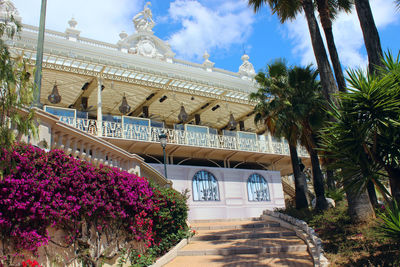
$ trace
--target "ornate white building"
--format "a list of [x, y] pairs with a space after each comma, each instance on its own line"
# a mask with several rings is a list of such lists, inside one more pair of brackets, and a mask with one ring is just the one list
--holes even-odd
[[[256, 91], [256, 85], [253, 79], [255, 72], [247, 54], [241, 57], [243, 62], [236, 73], [216, 68], [205, 51], [203, 64], [192, 63], [176, 58], [169, 44], [155, 36], [153, 30], [155, 23], [152, 18], [150, 3], [146, 3], [145, 8], [132, 19], [136, 32], [131, 35], [121, 31], [119, 40], [115, 45], [82, 37], [77, 21], [71, 18], [64, 33], [46, 29], [45, 36], [41, 92], [40, 99], [45, 108], [36, 112], [40, 122], [40, 137], [35, 142], [39, 145], [62, 149], [69, 153], [97, 164], [105, 164], [136, 172], [161, 184], [167, 184], [169, 179], [178, 191], [189, 190], [190, 219], [238, 218], [259, 216], [262, 210], [285, 206], [281, 177], [291, 173], [290, 157], [287, 144], [270, 136], [263, 127], [254, 124], [254, 103], [248, 100], [249, 93]], [[21, 37], [8, 41], [13, 52], [26, 58], [33, 69], [35, 64], [38, 28], [24, 23]], [[11, 1], [0, 1], [0, 18], [4, 20], [11, 14], [21, 19]], [[162, 132], [167, 135], [166, 156], [167, 178], [164, 172], [164, 160], [159, 138]], [[303, 150], [298, 149], [303, 162], [309, 166], [309, 156]]]

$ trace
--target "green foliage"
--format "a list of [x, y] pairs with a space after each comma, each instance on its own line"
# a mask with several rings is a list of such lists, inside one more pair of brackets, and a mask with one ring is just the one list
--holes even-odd
[[273, 136], [280, 137], [284, 137], [291, 144], [296, 145], [299, 139], [307, 148], [316, 146], [311, 134], [321, 127], [326, 118], [324, 110], [326, 103], [321, 93], [321, 87], [319, 81], [317, 80], [318, 72], [310, 66], [304, 67], [287, 67], [285, 60], [280, 59], [267, 66], [267, 71], [258, 73], [255, 78], [261, 88], [255, 93], [250, 93], [250, 98], [258, 102], [255, 107], [256, 114], [255, 119], [256, 123], [264, 123]]
[[322, 138], [323, 142], [323, 149], [328, 152], [329, 157], [335, 160], [334, 168], [342, 170], [343, 182], [349, 189], [359, 190], [365, 187], [368, 180], [372, 180], [385, 197], [388, 193], [382, 184], [381, 178], [400, 171], [400, 88], [399, 84], [400, 78], [400, 65], [399, 54], [396, 59], [388, 52], [385, 56], [384, 67], [379, 69], [377, 75], [366, 74], [361, 70], [349, 71], [349, 85], [348, 92], [339, 94], [340, 103], [332, 108], [331, 116], [335, 119], [323, 130]]
[[345, 197], [345, 193], [343, 189], [337, 188], [333, 188], [335, 189], [327, 189], [326, 192], [326, 196], [329, 198], [333, 199], [335, 202], [336, 203], [343, 200]]
[[[153, 199], [158, 203], [159, 211], [155, 214], [154, 225], [154, 232], [158, 234], [154, 238], [156, 243], [160, 242], [166, 238], [171, 238], [171, 234], [178, 234], [179, 230], [187, 230], [186, 222], [188, 214], [188, 207], [186, 203], [187, 199], [187, 196], [182, 194], [171, 188], [164, 188], [154, 184], [153, 189], [154, 194]], [[174, 240], [172, 238], [171, 242], [174, 243], [181, 240]]]
[[7, 40], [12, 40], [17, 32], [19, 32], [21, 28], [20, 24], [11, 17], [9, 21], [0, 22], [0, 85], [0, 147], [6, 148], [10, 148], [14, 141], [24, 135], [36, 135], [36, 128], [33, 119], [33, 109], [23, 114], [19, 110], [29, 107], [33, 97], [33, 86], [30, 80], [30, 74], [28, 70], [26, 62], [21, 55], [17, 55], [11, 54], [7, 45]]
[[382, 222], [380, 218], [367, 224], [353, 224], [348, 214], [348, 208], [345, 201], [339, 201], [334, 208], [329, 209], [323, 212], [319, 212], [307, 210], [297, 210], [292, 208], [279, 210], [278, 211], [307, 222], [309, 226], [313, 228], [318, 235], [323, 241], [324, 250], [333, 267], [352, 266], [398, 266], [400, 263], [400, 254], [399, 245], [393, 237], [382, 233]]
[[392, 238], [396, 240], [400, 243], [400, 208], [398, 205], [397, 201], [393, 201], [392, 205], [389, 205], [388, 209], [387, 207], [384, 212], [379, 214], [379, 217], [383, 220], [383, 224], [379, 226], [381, 227], [380, 228], [385, 235]]
[[128, 258], [132, 266], [146, 266], [150, 265], [159, 257], [163, 255], [167, 252], [180, 241], [191, 236], [191, 232], [186, 223], [188, 214], [188, 207], [186, 203], [187, 199], [188, 199], [187, 192], [180, 193], [173, 189], [161, 187], [154, 183], [150, 183], [154, 193], [153, 200], [159, 208], [154, 215], [153, 233], [155, 233], [154, 240], [154, 245], [145, 250], [136, 250], [130, 251]]

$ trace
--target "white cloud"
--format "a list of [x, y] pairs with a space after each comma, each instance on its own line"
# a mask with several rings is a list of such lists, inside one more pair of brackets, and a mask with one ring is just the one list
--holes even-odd
[[[364, 67], [368, 61], [367, 56], [362, 51], [364, 48], [364, 42], [357, 14], [354, 9], [351, 14], [341, 13], [334, 22], [333, 27], [334, 36], [340, 59], [343, 66], [347, 68]], [[287, 30], [287, 35], [292, 39], [294, 47], [292, 51], [295, 55], [300, 55], [301, 63], [304, 64], [315, 63], [315, 58], [313, 52], [309, 33], [307, 23], [303, 15], [299, 15], [297, 19], [286, 24]], [[374, 0], [370, 2], [375, 22], [379, 30], [388, 25], [398, 21], [398, 14], [396, 14], [396, 9], [394, 5], [394, 1], [382, 0]], [[320, 27], [322, 33], [322, 28]]]
[[228, 49], [233, 44], [242, 44], [250, 34], [252, 30], [251, 26], [254, 21], [254, 16], [251, 10], [247, 6], [246, 1], [224, 1], [219, 5], [212, 7], [206, 7], [197, 1], [187, 0], [176, 0], [170, 4], [169, 15], [174, 22], [182, 25], [182, 29], [172, 34], [169, 41], [174, 50], [178, 55], [186, 58], [199, 60], [206, 49], [209, 52], [215, 49]]
[[[46, 28], [64, 32], [68, 25], [67, 23], [73, 16], [78, 23], [76, 29], [81, 30], [81, 36], [112, 43], [116, 43], [119, 39], [118, 35], [123, 29], [127, 32], [134, 32], [134, 27], [131, 20], [134, 15], [144, 7], [144, 0], [115, 0], [111, 1], [107, 0], [50, 0], [47, 1]], [[22, 22], [26, 24], [35, 25], [39, 25], [40, 9], [41, 1], [37, 0], [12, 0], [22, 16]]]

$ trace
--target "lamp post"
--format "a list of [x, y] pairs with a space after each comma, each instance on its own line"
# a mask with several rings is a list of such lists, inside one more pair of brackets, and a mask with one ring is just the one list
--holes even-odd
[[159, 133], [159, 139], [161, 146], [163, 149], [164, 165], [164, 173], [167, 180], [168, 178], [167, 174], [166, 157], [166, 153], [165, 149], [167, 144], [167, 136], [163, 131], [160, 135]]
[[42, 107], [40, 101], [41, 88], [42, 68], [43, 54], [44, 38], [45, 24], [46, 10], [47, 0], [42, 0], [41, 7], [40, 21], [38, 39], [37, 49], [36, 60], [36, 69], [34, 81], [35, 87], [33, 106], [41, 108]]

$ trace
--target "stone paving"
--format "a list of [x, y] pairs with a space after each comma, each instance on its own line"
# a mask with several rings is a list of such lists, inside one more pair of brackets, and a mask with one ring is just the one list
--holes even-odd
[[200, 221], [192, 222], [191, 227], [196, 231], [196, 235], [191, 239], [190, 243], [179, 251], [176, 258], [165, 266], [170, 267], [205, 267], [262, 266], [313, 266], [312, 258], [307, 251], [307, 247], [304, 242], [295, 235], [295, 233], [287, 229], [280, 227], [279, 223], [254, 220], [232, 220], [220, 221]]

